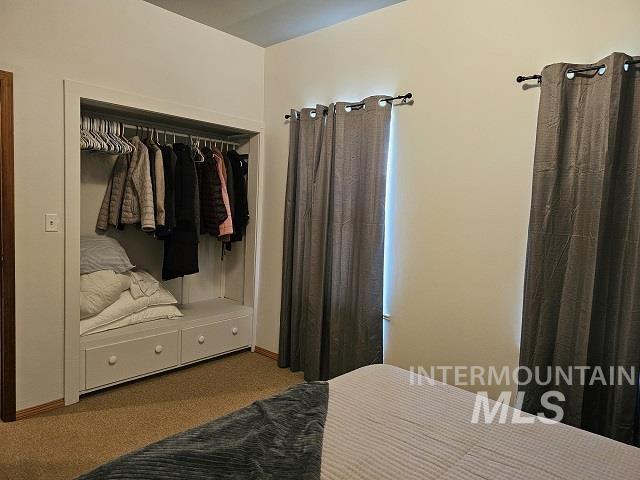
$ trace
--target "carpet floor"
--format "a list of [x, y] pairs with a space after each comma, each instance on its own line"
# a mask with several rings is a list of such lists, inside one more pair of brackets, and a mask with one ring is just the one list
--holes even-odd
[[0, 423], [0, 479], [70, 479], [114, 458], [174, 434], [214, 419], [301, 382], [303, 376], [278, 367], [275, 361], [255, 353], [243, 352], [87, 395], [82, 397], [79, 403], [31, 418], [11, 423]]

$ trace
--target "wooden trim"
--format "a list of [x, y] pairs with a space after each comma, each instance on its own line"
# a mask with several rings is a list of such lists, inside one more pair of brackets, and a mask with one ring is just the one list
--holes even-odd
[[14, 168], [13, 77], [12, 73], [0, 71], [0, 231], [0, 292], [1, 296], [0, 305], [0, 418], [4, 421], [12, 421], [16, 419], [16, 381], [15, 322], [15, 274], [14, 221]]
[[38, 405], [21, 410], [16, 413], [16, 420], [21, 420], [39, 415], [40, 414], [44, 413], [64, 407], [65, 405], [64, 399], [58, 399], [44, 404]]
[[276, 360], [274, 361], [278, 361], [279, 357], [278, 353], [275, 353], [255, 345], [254, 352], [264, 356]]

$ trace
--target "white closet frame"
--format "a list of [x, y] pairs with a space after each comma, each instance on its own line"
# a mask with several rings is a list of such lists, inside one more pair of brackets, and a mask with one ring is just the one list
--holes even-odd
[[198, 107], [77, 82], [64, 80], [65, 185], [64, 230], [65, 258], [65, 279], [64, 283], [65, 313], [64, 327], [65, 331], [64, 400], [66, 405], [79, 402], [80, 386], [79, 374], [81, 362], [79, 334], [80, 320], [79, 303], [80, 281], [79, 275], [80, 267], [81, 171], [80, 130], [81, 100], [89, 100], [134, 108], [245, 131], [251, 135], [250, 150], [257, 153], [257, 163], [253, 156], [249, 166], [249, 177], [255, 184], [254, 214], [246, 232], [244, 305], [252, 308], [251, 349], [255, 350], [256, 321], [256, 301], [258, 293], [258, 270], [260, 251], [258, 239], [261, 231], [259, 208], [261, 204], [260, 174], [263, 167], [264, 151], [264, 123], [253, 120], [235, 117]]

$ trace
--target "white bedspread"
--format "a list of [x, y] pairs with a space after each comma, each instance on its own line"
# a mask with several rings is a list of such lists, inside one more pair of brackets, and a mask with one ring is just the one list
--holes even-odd
[[559, 423], [545, 425], [538, 421], [532, 425], [491, 423], [471, 424], [476, 395], [455, 387], [439, 383], [418, 385], [410, 385], [410, 372], [389, 365], [377, 365], [363, 368], [331, 380], [327, 417], [323, 440], [322, 479], [367, 479], [510, 480], [516, 479], [535, 480], [560, 479], [573, 480], [640, 479], [640, 449], [633, 447]]

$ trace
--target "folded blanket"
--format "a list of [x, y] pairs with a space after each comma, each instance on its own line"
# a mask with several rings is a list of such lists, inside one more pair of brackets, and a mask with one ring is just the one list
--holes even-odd
[[[149, 307], [157, 305], [173, 305], [178, 302], [173, 295], [163, 287], [159, 287], [157, 291], [151, 296], [142, 296], [138, 298], [133, 298], [130, 288], [119, 294], [117, 301], [113, 302], [98, 314], [84, 319], [80, 323], [80, 334], [93, 333], [99, 330], [107, 330], [104, 327], [135, 313], [140, 312]], [[179, 312], [171, 316], [180, 316]]]
[[130, 288], [131, 294], [134, 299], [137, 299], [144, 296], [149, 297], [159, 291], [160, 286], [158, 280], [154, 278], [151, 274], [144, 270], [137, 270], [128, 272], [131, 282]]
[[[145, 308], [142, 310], [125, 316], [112, 321], [106, 321], [103, 315], [103, 322], [93, 322], [89, 320], [80, 322], [80, 328], [81, 336], [90, 335], [131, 325], [149, 322], [158, 320], [179, 318], [184, 316], [175, 305], [154, 305]], [[96, 316], [101, 318], [101, 315]]]

